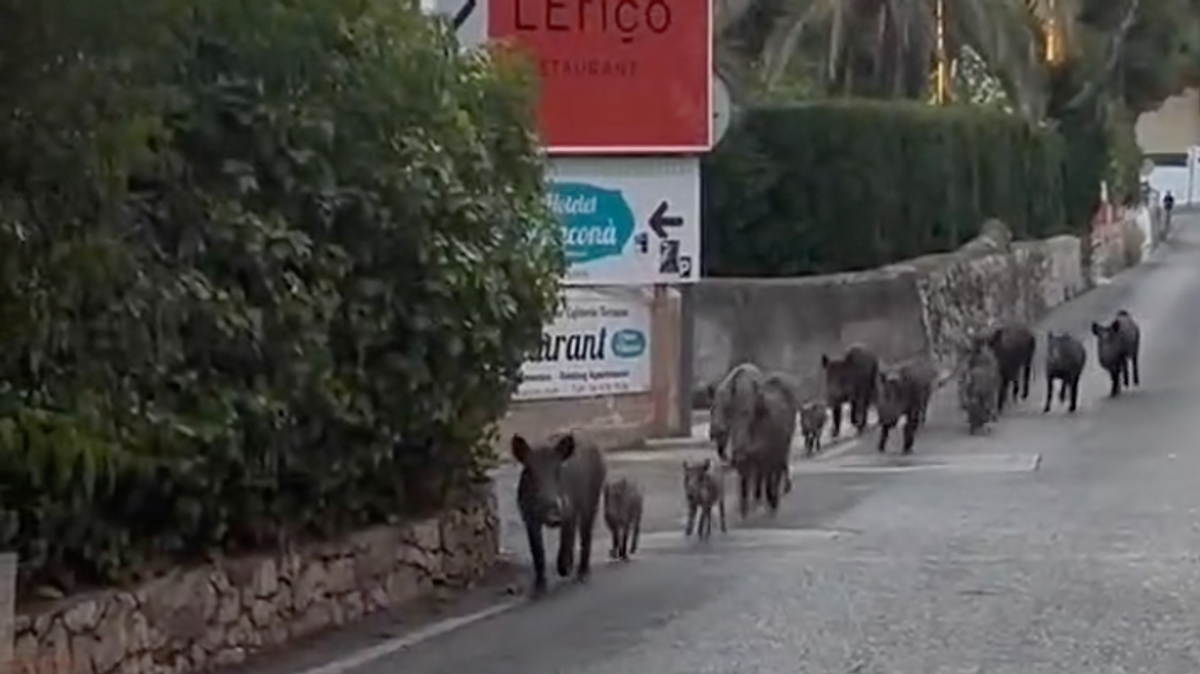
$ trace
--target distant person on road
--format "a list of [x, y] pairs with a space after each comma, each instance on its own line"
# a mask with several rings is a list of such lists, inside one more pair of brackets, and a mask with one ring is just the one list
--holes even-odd
[[1171, 225], [1172, 213], [1175, 203], [1175, 199], [1173, 195], [1170, 191], [1167, 191], [1163, 199], [1163, 207], [1165, 211], [1165, 216], [1164, 231], [1169, 231], [1170, 225]]

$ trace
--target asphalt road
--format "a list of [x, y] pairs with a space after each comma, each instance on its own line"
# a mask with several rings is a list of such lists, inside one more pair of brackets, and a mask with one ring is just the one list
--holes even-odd
[[1113, 401], [1091, 354], [1078, 414], [1041, 414], [1042, 384], [987, 437], [968, 437], [950, 391], [941, 392], [914, 458], [878, 457], [867, 443], [839, 457], [795, 465], [795, 488], [776, 519], [758, 517], [703, 545], [682, 539], [678, 457], [614, 460], [614, 472], [632, 472], [654, 492], [644, 550], [632, 563], [602, 565], [587, 585], [561, 582], [545, 598], [348, 670], [353, 674], [631, 674], [970, 674], [1098, 674], [1102, 672], [1200, 673], [1200, 303], [1200, 216], [1179, 214], [1174, 241], [1163, 246], [1148, 263], [1055, 312], [1043, 326], [1086, 334], [1090, 322], [1128, 308], [1143, 326], [1142, 386]]

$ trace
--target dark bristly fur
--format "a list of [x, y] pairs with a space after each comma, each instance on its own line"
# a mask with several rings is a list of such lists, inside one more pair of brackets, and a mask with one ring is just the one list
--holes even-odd
[[869, 407], [873, 404], [877, 378], [880, 368], [878, 357], [866, 347], [861, 345], [851, 345], [841, 357], [832, 358], [823, 353], [821, 362], [825, 383], [825, 390], [832, 420], [831, 437], [838, 438], [841, 428], [842, 408], [845, 403], [850, 403], [850, 421], [861, 436], [866, 426]]
[[1122, 309], [1109, 325], [1092, 324], [1092, 333], [1097, 337], [1097, 354], [1100, 365], [1110, 376], [1110, 397], [1119, 396], [1123, 387], [1128, 388], [1131, 384], [1140, 386], [1139, 358], [1140, 344], [1140, 329], [1130, 314]]
[[1059, 398], [1060, 402], [1069, 402], [1069, 412], [1076, 412], [1078, 403], [1079, 383], [1086, 364], [1086, 350], [1082, 342], [1070, 334], [1051, 331], [1047, 336], [1046, 367], [1045, 375], [1046, 381], [1046, 395], [1043, 412], [1049, 412], [1052, 405], [1054, 382], [1060, 382]]
[[1000, 381], [997, 404], [997, 411], [1002, 412], [1010, 394], [1014, 400], [1028, 398], [1034, 357], [1036, 346], [1036, 336], [1031, 329], [1023, 325], [1005, 325], [994, 330], [990, 336], [989, 343], [999, 367]]
[[560, 542], [556, 566], [561, 578], [569, 575], [574, 562], [576, 537], [579, 542], [579, 556], [576, 576], [581, 582], [590, 575], [590, 561], [595, 521], [599, 512], [601, 495], [606, 478], [606, 465], [603, 455], [594, 443], [579, 440], [572, 434], [566, 434], [532, 445], [519, 435], [513, 435], [511, 442], [512, 456], [522, 466], [517, 489], [517, 505], [525, 527], [534, 570], [533, 592], [538, 595], [547, 588], [543, 527], [560, 528]]
[[922, 360], [879, 375], [877, 398], [877, 407], [880, 429], [877, 450], [884, 453], [890, 432], [899, 422], [902, 416], [905, 420], [903, 431], [903, 454], [912, 453], [917, 431], [923, 424], [936, 379], [936, 372], [931, 364]]

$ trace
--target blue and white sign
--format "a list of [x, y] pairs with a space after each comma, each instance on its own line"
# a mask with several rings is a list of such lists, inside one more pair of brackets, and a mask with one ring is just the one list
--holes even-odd
[[700, 257], [700, 182], [699, 159], [695, 157], [557, 157], [550, 159], [548, 205], [563, 223], [568, 265], [565, 285], [641, 285], [690, 283], [698, 280]]
[[536, 357], [526, 362], [522, 368], [523, 381], [514, 398], [518, 400], [556, 399], [647, 392], [651, 384], [651, 322], [650, 297], [640, 289], [613, 288], [604, 290], [571, 288], [565, 291], [565, 304], [559, 317], [544, 329], [541, 349]]

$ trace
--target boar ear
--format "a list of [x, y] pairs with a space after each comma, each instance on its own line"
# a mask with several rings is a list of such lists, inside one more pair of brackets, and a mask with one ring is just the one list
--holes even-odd
[[514, 434], [511, 439], [510, 445], [513, 458], [519, 463], [524, 464], [531, 453], [531, 449], [527, 441], [520, 434]]
[[1108, 329], [1114, 332], [1119, 331], [1121, 327], [1120, 321], [1118, 319], [1114, 319], [1110, 325]]
[[573, 433], [566, 433], [555, 445], [554, 450], [562, 461], [569, 459], [573, 454], [576, 448], [576, 440]]
[[1094, 321], [1091, 326], [1091, 330], [1094, 335], [1098, 337], [1102, 336], [1103, 332], [1103, 327]]

